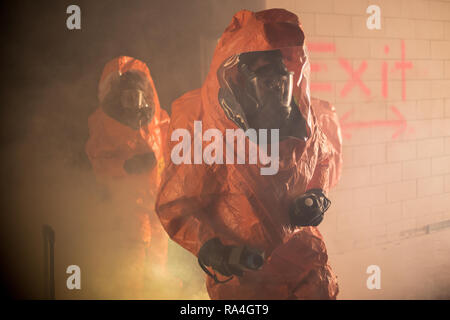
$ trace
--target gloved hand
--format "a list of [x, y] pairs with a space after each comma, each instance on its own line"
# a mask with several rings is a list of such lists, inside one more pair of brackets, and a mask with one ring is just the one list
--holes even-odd
[[142, 154], [138, 154], [127, 160], [125, 162], [123, 166], [124, 170], [129, 174], [139, 174], [144, 173], [148, 171], [153, 167], [156, 165], [156, 160], [155, 156], [153, 152], [149, 152]]
[[290, 209], [289, 215], [290, 215], [291, 224], [296, 227], [301, 226], [318, 226], [322, 221], [325, 213], [331, 204], [330, 200], [326, 197], [321, 189], [311, 189], [302, 195], [296, 198], [293, 203]]
[[242, 276], [245, 269], [258, 270], [264, 262], [264, 256], [260, 253], [250, 249], [245, 246], [227, 246], [222, 244], [219, 238], [215, 238], [206, 242], [201, 248], [198, 254], [198, 260], [200, 265], [205, 272], [219, 282], [215, 276], [211, 275], [204, 266], [210, 267], [224, 276], [231, 276], [233, 275]]

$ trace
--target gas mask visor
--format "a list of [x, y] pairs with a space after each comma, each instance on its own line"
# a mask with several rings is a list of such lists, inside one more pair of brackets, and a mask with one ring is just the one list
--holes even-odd
[[305, 94], [308, 89], [305, 80], [305, 68], [308, 64], [306, 54], [301, 46], [264, 51], [254, 51], [237, 54], [225, 60], [219, 68], [217, 74], [222, 96], [229, 104], [239, 104], [247, 116], [251, 116], [257, 113], [263, 108], [269, 108], [291, 109], [294, 99], [297, 104], [304, 101], [299, 97], [310, 94]]
[[279, 64], [269, 64], [261, 67], [254, 71], [250, 70], [249, 66], [245, 63], [241, 63], [238, 68], [241, 74], [244, 78], [247, 94], [252, 96], [253, 100], [257, 102], [259, 106], [264, 105], [271, 102], [275, 102], [281, 106], [285, 107], [289, 107], [291, 103], [293, 91], [293, 72], [289, 72]]
[[144, 125], [148, 124], [152, 117], [152, 109], [147, 102], [146, 96], [143, 90], [137, 89], [126, 89], [121, 91], [120, 101], [124, 111], [130, 118], [137, 118], [138, 123], [139, 127], [143, 127]]
[[149, 107], [145, 97], [145, 93], [141, 90], [137, 89], [125, 89], [127, 90], [122, 90], [121, 95], [121, 101], [122, 107], [126, 110], [132, 110], [137, 111], [144, 108], [148, 108]]

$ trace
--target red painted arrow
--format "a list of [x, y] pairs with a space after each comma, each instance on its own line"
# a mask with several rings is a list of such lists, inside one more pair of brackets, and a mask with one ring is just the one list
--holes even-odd
[[396, 116], [397, 120], [376, 120], [370, 121], [352, 122], [350, 123], [346, 121], [353, 112], [353, 109], [345, 113], [340, 119], [340, 124], [345, 138], [351, 138], [351, 134], [347, 132], [351, 129], [357, 128], [380, 127], [394, 127], [398, 129], [393, 133], [392, 138], [395, 139], [406, 130], [407, 126], [407, 121], [401, 113], [395, 106], [389, 107]]

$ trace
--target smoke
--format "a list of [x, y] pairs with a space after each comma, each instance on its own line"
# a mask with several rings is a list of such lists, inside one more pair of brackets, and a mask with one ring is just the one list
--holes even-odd
[[[246, 6], [251, 9], [261, 9], [264, 1], [247, 1], [223, 4], [218, 1], [196, 1], [172, 3], [165, 1], [80, 1], [76, 4], [81, 8], [81, 30], [68, 31], [65, 23], [68, 1], [27, 1], [16, 4], [2, 4], [1, 14], [5, 32], [2, 53], [3, 72], [2, 105], [2, 202], [3, 208], [1, 241], [2, 275], [6, 288], [5, 294], [17, 298], [44, 298], [42, 225], [50, 224], [56, 232], [55, 253], [56, 299], [207, 299], [204, 276], [194, 256], [169, 240], [167, 269], [162, 270], [151, 263], [151, 257], [143, 259], [144, 246], [135, 234], [140, 225], [139, 215], [135, 215], [126, 202], [111, 198], [103, 186], [97, 182], [84, 150], [88, 135], [87, 118], [97, 107], [97, 87], [101, 72], [106, 62], [120, 55], [132, 56], [146, 62], [152, 73], [162, 106], [169, 111], [171, 102], [186, 91], [201, 87], [202, 67], [210, 62], [201, 60], [211, 48], [198, 45], [203, 42], [214, 44], [235, 12]], [[66, 268], [71, 265], [78, 265], [81, 270], [81, 290], [68, 290]]]

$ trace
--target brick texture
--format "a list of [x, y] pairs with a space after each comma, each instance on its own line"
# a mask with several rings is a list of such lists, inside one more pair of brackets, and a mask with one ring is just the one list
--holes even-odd
[[[334, 104], [340, 117], [350, 113], [341, 124], [344, 135], [344, 168], [341, 182], [329, 195], [333, 203], [328, 214], [330, 221], [321, 226], [321, 232], [330, 235], [329, 248], [331, 255], [385, 244], [390, 241], [398, 241], [412, 230], [450, 219], [450, 0], [367, 0], [299, 1], [267, 0], [267, 7], [287, 7], [305, 19], [305, 34], [312, 49], [318, 49], [313, 44], [331, 44], [335, 49], [323, 52], [310, 50], [311, 62], [314, 66], [312, 73], [312, 95], [329, 101]], [[372, 4], [378, 5], [381, 10], [381, 30], [369, 30], [366, 26], [367, 17], [366, 8]], [[325, 91], [313, 83], [328, 84], [330, 89]], [[349, 126], [356, 123], [361, 126]]]

